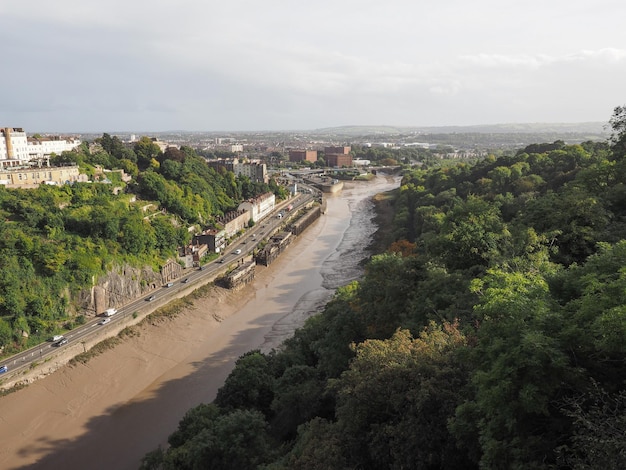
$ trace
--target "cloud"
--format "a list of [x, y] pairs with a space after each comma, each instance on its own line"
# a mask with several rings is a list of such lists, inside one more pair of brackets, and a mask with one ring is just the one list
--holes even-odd
[[464, 55], [460, 57], [460, 61], [476, 66], [488, 68], [516, 68], [536, 70], [542, 67], [561, 63], [578, 62], [599, 62], [607, 64], [616, 64], [626, 62], [626, 50], [613, 48], [606, 48], [597, 50], [583, 50], [573, 53], [560, 56], [555, 56], [546, 54], [526, 55], [528, 54], [516, 55], [507, 55], [482, 53], [474, 55]]

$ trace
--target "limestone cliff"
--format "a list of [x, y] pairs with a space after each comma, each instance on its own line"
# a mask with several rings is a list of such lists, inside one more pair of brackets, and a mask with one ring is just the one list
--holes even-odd
[[79, 311], [90, 316], [104, 312], [108, 308], [118, 308], [131, 301], [162, 285], [162, 275], [148, 266], [141, 269], [125, 265], [113, 268], [110, 272], [99, 277], [96, 283], [91, 289], [83, 291], [79, 294]]

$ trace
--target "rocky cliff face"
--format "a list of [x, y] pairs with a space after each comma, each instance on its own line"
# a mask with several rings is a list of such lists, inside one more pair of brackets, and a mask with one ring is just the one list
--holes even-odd
[[89, 290], [83, 291], [79, 296], [79, 310], [88, 315], [95, 315], [103, 312], [108, 308], [119, 308], [130, 301], [140, 297], [158, 287], [162, 284], [161, 274], [148, 267], [140, 269], [126, 265], [115, 268], [107, 274], [99, 278], [96, 284]]

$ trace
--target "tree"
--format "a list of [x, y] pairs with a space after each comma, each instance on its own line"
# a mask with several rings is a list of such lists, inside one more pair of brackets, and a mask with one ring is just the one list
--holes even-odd
[[151, 164], [152, 160], [157, 158], [161, 153], [159, 146], [155, 143], [148, 137], [143, 136], [140, 140], [135, 143], [134, 147], [134, 151], [137, 156], [138, 161], [138, 165], [143, 168], [147, 168]]
[[626, 441], [624, 437], [626, 433], [626, 391], [613, 394], [608, 393], [594, 381], [592, 389], [587, 393], [563, 400], [563, 412], [573, 420], [574, 432], [570, 443], [558, 449], [559, 453], [559, 463], [562, 467], [576, 470], [611, 469], [619, 469], [626, 468]]
[[475, 467], [464, 452], [459, 450], [455, 438], [448, 432], [447, 425], [462, 397], [461, 393], [467, 378], [466, 372], [454, 358], [454, 351], [466, 341], [456, 326], [446, 323], [442, 326], [432, 323], [414, 340], [408, 331], [400, 329], [388, 340], [368, 340], [356, 346], [356, 357], [350, 366], [332, 386], [337, 390], [337, 426], [342, 432], [344, 449], [353, 468], [424, 469], [436, 468], [457, 469], [470, 469]]
[[256, 349], [245, 354], [238, 359], [233, 370], [226, 380], [224, 384], [218, 391], [215, 403], [225, 409], [256, 409], [266, 416], [270, 416], [271, 412], [270, 406], [273, 399], [274, 377], [266, 357]]
[[620, 159], [624, 158], [626, 155], [626, 105], [615, 107], [612, 115], [609, 121], [612, 131], [610, 139], [612, 150], [615, 158]]
[[[195, 469], [226, 470], [236, 469], [253, 470], [270, 460], [274, 453], [274, 446], [267, 432], [267, 424], [260, 412], [251, 410], [236, 410], [226, 413], [220, 413], [216, 416], [214, 411], [204, 405], [195, 416], [186, 416], [184, 428], [179, 431], [187, 436], [181, 440], [177, 437], [169, 441], [173, 445], [164, 455], [160, 468], [164, 470]], [[151, 454], [151, 464], [155, 466], [155, 454]]]
[[563, 322], [549, 294], [548, 284], [542, 275], [534, 270], [529, 272], [511, 272], [492, 268], [483, 279], [476, 279], [471, 288], [480, 295], [480, 301], [474, 308], [479, 326], [475, 345], [469, 351], [473, 369], [471, 381], [475, 396], [457, 408], [453, 429], [460, 441], [470, 442], [477, 437], [482, 454], [480, 465], [485, 468], [533, 468], [554, 460], [554, 451], [562, 437], [562, 430], [566, 421], [555, 406], [555, 399], [573, 380], [575, 373], [558, 340]]

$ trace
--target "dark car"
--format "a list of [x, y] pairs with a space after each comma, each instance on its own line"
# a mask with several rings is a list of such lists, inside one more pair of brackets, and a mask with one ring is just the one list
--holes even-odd
[[145, 299], [147, 301], [151, 301], [155, 300], [155, 296], [153, 295], [150, 296]]
[[55, 345], [53, 346], [59, 347], [68, 343], [68, 342], [67, 338], [62, 338], [62, 339], [52, 344]]
[[186, 278], [182, 280], [181, 283], [187, 283], [190, 281], [188, 280], [190, 279]]
[[200, 266], [199, 269], [201, 271], [203, 271], [204, 270], [204, 266]]

